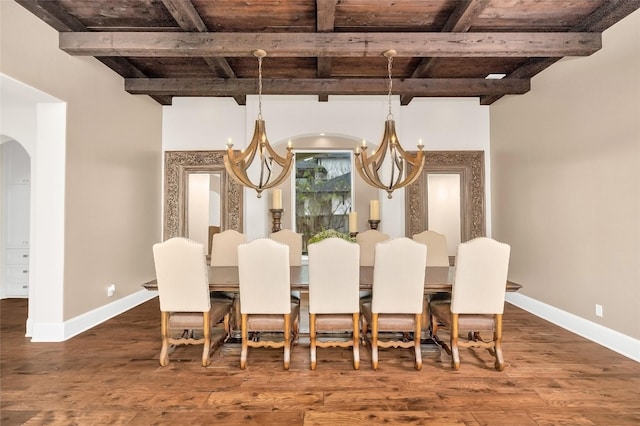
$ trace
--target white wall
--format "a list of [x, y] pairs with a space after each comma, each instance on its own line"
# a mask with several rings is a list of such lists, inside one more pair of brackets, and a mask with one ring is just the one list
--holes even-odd
[[[140, 285], [154, 277], [151, 245], [161, 239], [161, 106], [148, 97], [128, 95], [123, 89], [123, 79], [96, 59], [73, 57], [58, 49], [58, 32], [13, 1], [0, 1], [0, 54], [0, 72], [36, 92], [43, 92], [56, 99], [59, 103], [37, 104], [21, 123], [10, 121], [12, 125], [22, 124], [19, 130], [11, 130], [8, 135], [24, 144], [32, 157], [32, 187], [37, 199], [31, 209], [43, 216], [32, 220], [32, 239], [50, 235], [50, 244], [35, 248], [33, 260], [36, 271], [44, 265], [51, 266], [31, 277], [37, 294], [30, 298], [30, 321], [34, 322], [33, 340], [63, 340], [151, 296]], [[106, 289], [110, 282], [117, 285], [115, 297], [109, 298]], [[6, 88], [2, 85], [2, 96], [4, 101]], [[17, 103], [15, 112], [24, 104]]]
[[[366, 139], [369, 145], [377, 145], [382, 137], [388, 106], [386, 96], [369, 96], [351, 97], [331, 96], [328, 102], [318, 102], [315, 96], [263, 96], [262, 109], [269, 141], [275, 146], [286, 144], [286, 140], [323, 133], [360, 140]], [[477, 99], [415, 99], [407, 106], [399, 106], [399, 97], [393, 97], [392, 105], [398, 136], [405, 149], [415, 149], [419, 138], [423, 140], [426, 150], [484, 150], [487, 154], [486, 175], [487, 200], [490, 201], [489, 126], [489, 107], [480, 106]], [[172, 106], [163, 107], [163, 150], [222, 150], [230, 137], [236, 149], [244, 148], [249, 142], [258, 112], [257, 96], [248, 96], [246, 108], [239, 106], [231, 99], [205, 98], [175, 98]], [[250, 239], [268, 235], [270, 228], [267, 218], [269, 196], [256, 199], [255, 192], [245, 190], [245, 231]], [[382, 230], [393, 236], [404, 236], [404, 190], [397, 190], [389, 201], [385, 194], [380, 194]], [[487, 203], [487, 222], [489, 235], [491, 212]]]
[[[640, 9], [603, 32], [603, 48], [589, 57], [563, 59], [532, 79], [532, 91], [522, 96], [506, 97], [491, 106], [491, 128], [493, 184], [493, 222], [494, 236], [512, 245], [510, 279], [525, 285], [520, 294], [634, 339], [640, 339]], [[603, 306], [603, 318], [595, 315], [595, 304]], [[640, 343], [634, 340], [636, 359], [640, 359]]]

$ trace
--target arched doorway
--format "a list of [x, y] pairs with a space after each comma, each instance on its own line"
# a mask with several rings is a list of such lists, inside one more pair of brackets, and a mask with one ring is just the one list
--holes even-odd
[[27, 298], [29, 293], [30, 225], [30, 197], [31, 181], [30, 177], [31, 163], [30, 157], [26, 150], [19, 142], [4, 136], [0, 141], [1, 173], [1, 207], [2, 243], [2, 273], [0, 289], [1, 298]]
[[18, 141], [30, 156], [29, 179], [29, 196], [30, 214], [27, 214], [29, 260], [28, 277], [28, 316], [26, 320], [26, 335], [34, 341], [64, 341], [63, 318], [64, 226], [65, 143], [66, 121], [66, 104], [58, 99], [0, 73], [0, 96], [1, 106], [0, 133], [4, 142], [10, 139]]

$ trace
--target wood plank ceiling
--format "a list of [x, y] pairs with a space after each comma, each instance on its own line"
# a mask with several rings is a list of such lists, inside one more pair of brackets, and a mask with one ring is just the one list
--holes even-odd
[[[172, 96], [227, 96], [244, 106], [247, 94], [258, 94], [256, 48], [268, 51], [263, 63], [263, 94], [316, 95], [320, 101], [327, 101], [330, 95], [387, 94], [388, 87], [386, 49], [396, 49], [397, 55], [393, 60], [393, 94], [400, 95], [403, 106], [416, 97], [477, 97], [487, 106], [506, 94], [521, 94], [529, 91], [531, 78], [564, 56], [587, 56], [601, 48], [601, 32], [640, 7], [640, 0], [277, 0], [16, 0], [23, 6], [60, 32], [60, 48], [72, 55], [94, 56], [123, 77], [128, 93], [149, 95], [162, 104], [171, 104]], [[485, 79], [490, 74], [507, 74], [504, 79]]]

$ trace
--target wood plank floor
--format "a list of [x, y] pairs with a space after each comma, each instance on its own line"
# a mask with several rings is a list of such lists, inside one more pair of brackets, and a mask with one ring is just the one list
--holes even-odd
[[157, 298], [63, 343], [32, 343], [23, 335], [28, 301], [19, 299], [1, 300], [0, 401], [2, 425], [27, 424], [93, 425], [98, 424], [150, 425], [155, 424], [250, 424], [298, 425], [409, 424], [520, 425], [607, 425], [640, 424], [640, 364], [564, 330], [508, 304], [505, 312], [504, 337], [505, 371], [494, 371], [492, 359], [486, 351], [461, 349], [462, 366], [458, 373], [450, 370], [450, 357], [437, 351], [425, 352], [423, 369], [419, 373], [413, 369], [412, 352], [401, 349], [381, 350], [379, 370], [371, 370], [369, 350], [363, 349], [361, 370], [352, 370], [351, 351], [344, 349], [319, 349], [317, 371], [309, 371], [308, 346], [301, 344], [293, 349], [291, 370], [283, 371], [281, 349], [250, 349], [247, 370], [239, 370], [239, 344], [225, 345], [214, 353], [211, 365], [205, 369], [200, 364], [200, 347], [181, 347], [172, 354], [172, 363], [164, 369], [158, 365], [160, 316]]

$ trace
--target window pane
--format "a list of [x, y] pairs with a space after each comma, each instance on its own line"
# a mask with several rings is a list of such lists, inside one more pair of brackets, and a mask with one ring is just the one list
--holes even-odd
[[296, 232], [303, 234], [303, 253], [307, 252], [307, 242], [310, 237], [323, 230], [331, 229], [348, 234], [348, 214], [352, 207], [351, 151], [324, 151], [322, 152], [296, 152], [295, 181]]

